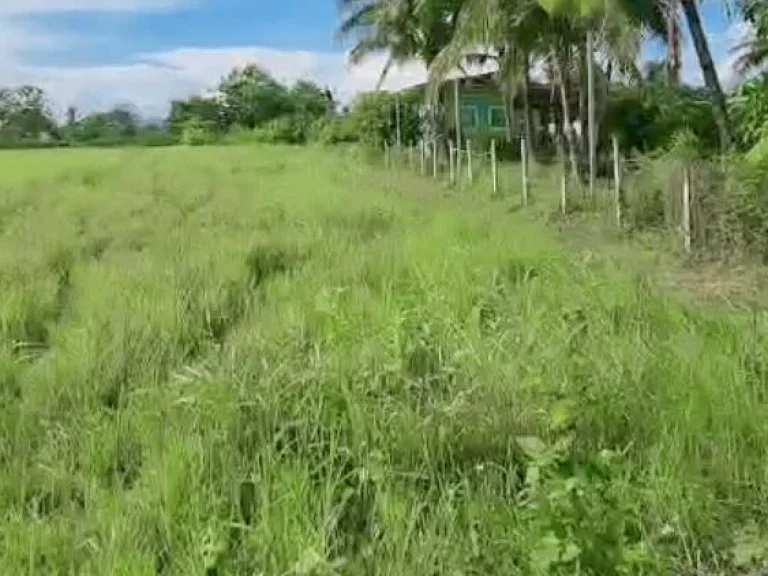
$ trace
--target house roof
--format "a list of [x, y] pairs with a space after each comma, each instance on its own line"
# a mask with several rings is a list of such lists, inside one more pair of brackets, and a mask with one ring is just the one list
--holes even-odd
[[[481, 74], [467, 75], [461, 77], [449, 78], [443, 81], [441, 85], [445, 85], [458, 79], [460, 89], [475, 89], [480, 90], [484, 88], [488, 88], [492, 90], [498, 90], [499, 88], [495, 71]], [[529, 82], [529, 96], [536, 101], [548, 101], [554, 97], [554, 86], [536, 82]], [[428, 87], [428, 83], [421, 83], [406, 88], [400, 91], [403, 93], [422, 92]]]

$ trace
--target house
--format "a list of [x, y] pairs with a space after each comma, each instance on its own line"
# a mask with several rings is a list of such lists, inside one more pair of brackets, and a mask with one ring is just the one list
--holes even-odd
[[[504, 138], [522, 133], [524, 120], [522, 95], [518, 89], [509, 121], [505, 113], [505, 104], [495, 73], [487, 73], [446, 80], [441, 89], [445, 97], [444, 125], [448, 131], [454, 132], [456, 122], [455, 93], [459, 94], [459, 112], [462, 138], [476, 138], [480, 136]], [[533, 134], [540, 135], [549, 130], [551, 121], [559, 112], [559, 100], [552, 86], [532, 82], [529, 86], [528, 99], [531, 111]], [[427, 84], [420, 84], [406, 88], [404, 92], [425, 92], [428, 88]]]
[[[524, 132], [523, 94], [519, 86], [509, 116], [510, 127], [506, 127], [508, 119], [504, 112], [504, 99], [495, 73], [484, 73], [448, 79], [440, 86], [443, 105], [439, 115], [444, 130], [451, 138], [456, 139], [456, 120], [455, 93], [459, 96], [460, 137], [473, 140], [480, 144], [493, 138], [500, 142], [506, 141], [513, 142]], [[558, 88], [551, 84], [544, 84], [533, 81], [529, 84], [528, 99], [531, 115], [533, 141], [529, 143], [537, 153], [551, 154], [555, 153], [556, 134], [562, 133], [562, 105]], [[571, 89], [569, 93], [569, 110], [572, 128], [577, 139], [581, 139], [581, 113], [586, 113], [586, 100], [582, 102], [579, 90]], [[403, 93], [422, 93], [426, 95], [430, 87], [424, 83], [404, 89]]]

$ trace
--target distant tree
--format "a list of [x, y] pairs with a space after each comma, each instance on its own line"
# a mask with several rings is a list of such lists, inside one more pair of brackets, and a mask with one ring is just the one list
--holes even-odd
[[177, 100], [172, 102], [167, 122], [170, 132], [179, 137], [193, 119], [198, 129], [212, 133], [222, 132], [227, 128], [223, 108], [217, 99], [209, 97], [194, 96], [186, 100]]
[[94, 113], [86, 116], [74, 124], [68, 127], [67, 134], [70, 139], [77, 142], [95, 142], [115, 144], [127, 142], [134, 138], [138, 134], [140, 121], [138, 114], [127, 106], [119, 106], [107, 112]]
[[289, 98], [294, 111], [312, 118], [316, 118], [333, 113], [336, 105], [332, 94], [330, 90], [326, 88], [322, 88], [313, 82], [305, 80], [300, 80], [290, 89]]
[[57, 134], [56, 124], [49, 109], [45, 93], [41, 88], [27, 85], [16, 88], [0, 88], [0, 138], [6, 141], [37, 139], [44, 135]]
[[292, 108], [289, 90], [257, 65], [251, 64], [244, 67], [232, 70], [219, 86], [219, 91], [222, 96], [223, 109], [228, 125], [237, 125], [250, 129], [292, 112]]
[[372, 92], [359, 95], [352, 103], [349, 115], [352, 125], [360, 140], [371, 145], [381, 145], [386, 141], [394, 144], [396, 138], [397, 106], [400, 105], [400, 126], [401, 138], [404, 143], [414, 142], [422, 136], [422, 120], [419, 113], [423, 100], [420, 94], [414, 93], [397, 96], [387, 92]]

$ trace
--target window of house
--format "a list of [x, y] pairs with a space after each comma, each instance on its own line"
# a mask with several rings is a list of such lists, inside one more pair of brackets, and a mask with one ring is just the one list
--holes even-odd
[[475, 128], [479, 125], [478, 111], [476, 106], [472, 105], [463, 105], [460, 110], [461, 116], [461, 124], [463, 128]]
[[506, 129], [506, 124], [507, 122], [505, 112], [503, 106], [494, 106], [489, 109], [489, 124], [492, 129]]

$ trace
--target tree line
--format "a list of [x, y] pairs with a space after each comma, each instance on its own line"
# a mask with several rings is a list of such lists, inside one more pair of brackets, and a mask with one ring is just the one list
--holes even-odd
[[[524, 109], [523, 131], [531, 142], [531, 112], [526, 98], [533, 70], [538, 70], [552, 88], [553, 101], [559, 108], [559, 130], [574, 169], [579, 155], [586, 152], [574, 133], [574, 121], [579, 119], [592, 138], [591, 147], [605, 146], [608, 132], [618, 132], [629, 148], [653, 148], [667, 144], [676, 130], [685, 129], [694, 132], [708, 146], [722, 151], [755, 144], [755, 135], [766, 127], [765, 106], [749, 107], [758, 103], [756, 92], [768, 97], [762, 76], [747, 83], [738, 94], [727, 94], [718, 75], [696, 0], [338, 0], [340, 15], [339, 36], [353, 44], [349, 59], [356, 64], [372, 54], [386, 53], [388, 59], [381, 76], [382, 82], [392, 66], [417, 59], [429, 70], [432, 101], [439, 104], [444, 95], [439, 87], [451, 72], [464, 70], [473, 63], [495, 62], [497, 84], [510, 114], [511, 103], [520, 94]], [[737, 0], [721, 7], [732, 16], [747, 22], [755, 33], [737, 47], [739, 72], [762, 72], [768, 59], [768, 4], [763, 0]], [[684, 86], [681, 79], [683, 24], [688, 28], [704, 82], [703, 89]], [[639, 65], [642, 45], [649, 39], [659, 39], [667, 47], [664, 59]], [[569, 101], [579, 99], [579, 118], [573, 118]]]
[[[208, 95], [198, 95], [170, 102], [168, 116], [160, 121], [147, 121], [130, 105], [117, 106], [110, 110], [81, 115], [75, 107], [69, 107], [64, 118], [57, 119], [52, 110], [49, 96], [39, 87], [0, 88], [0, 147], [159, 145], [258, 142], [296, 144], [316, 141], [328, 144], [363, 141], [373, 144], [388, 139], [395, 123], [396, 109], [395, 96], [387, 93], [362, 94], [347, 106], [341, 106], [329, 89], [307, 80], [301, 80], [290, 86], [281, 83], [255, 64], [233, 69]], [[402, 105], [401, 116], [402, 131], [410, 140], [419, 137], [418, 98], [404, 97], [397, 102]]]
[[[255, 64], [232, 70], [205, 96], [199, 95], [170, 103], [169, 114], [162, 122], [146, 123], [130, 105], [83, 115], [71, 107], [63, 119], [52, 115], [47, 94], [35, 86], [0, 89], [0, 146], [159, 144], [261, 141], [295, 143], [318, 141], [326, 143], [361, 141], [372, 143], [393, 142], [398, 105], [403, 142], [416, 143], [423, 130], [440, 130], [440, 105], [447, 95], [441, 87], [450, 73], [468, 69], [472, 64], [494, 62], [496, 81], [508, 114], [514, 114], [513, 102], [522, 100], [524, 135], [531, 139], [532, 121], [527, 96], [534, 69], [550, 87], [558, 132], [574, 169], [593, 148], [606, 147], [609, 135], [618, 135], [624, 149], [646, 152], [667, 146], [681, 129], [695, 134], [703, 150], [716, 151], [757, 147], [768, 131], [768, 83], [762, 73], [768, 60], [768, 10], [764, 1], [738, 0], [730, 5], [737, 17], [750, 24], [754, 34], [739, 47], [738, 69], [758, 73], [735, 94], [727, 94], [720, 83], [695, 1], [689, 0], [349, 0], [338, 0], [340, 17], [339, 36], [353, 44], [349, 59], [354, 64], [377, 52], [389, 56], [380, 80], [397, 64], [418, 60], [430, 71], [428, 93], [394, 95], [374, 90], [341, 107], [330, 90], [308, 80], [285, 86]], [[703, 87], [684, 86], [681, 76], [683, 22], [689, 27], [705, 83]], [[640, 48], [648, 38], [659, 38], [667, 47], [664, 59], [639, 64]], [[594, 137], [592, 144], [574, 132], [575, 119]], [[425, 97], [434, 113], [422, 116]], [[578, 100], [576, 114], [567, 104]]]

